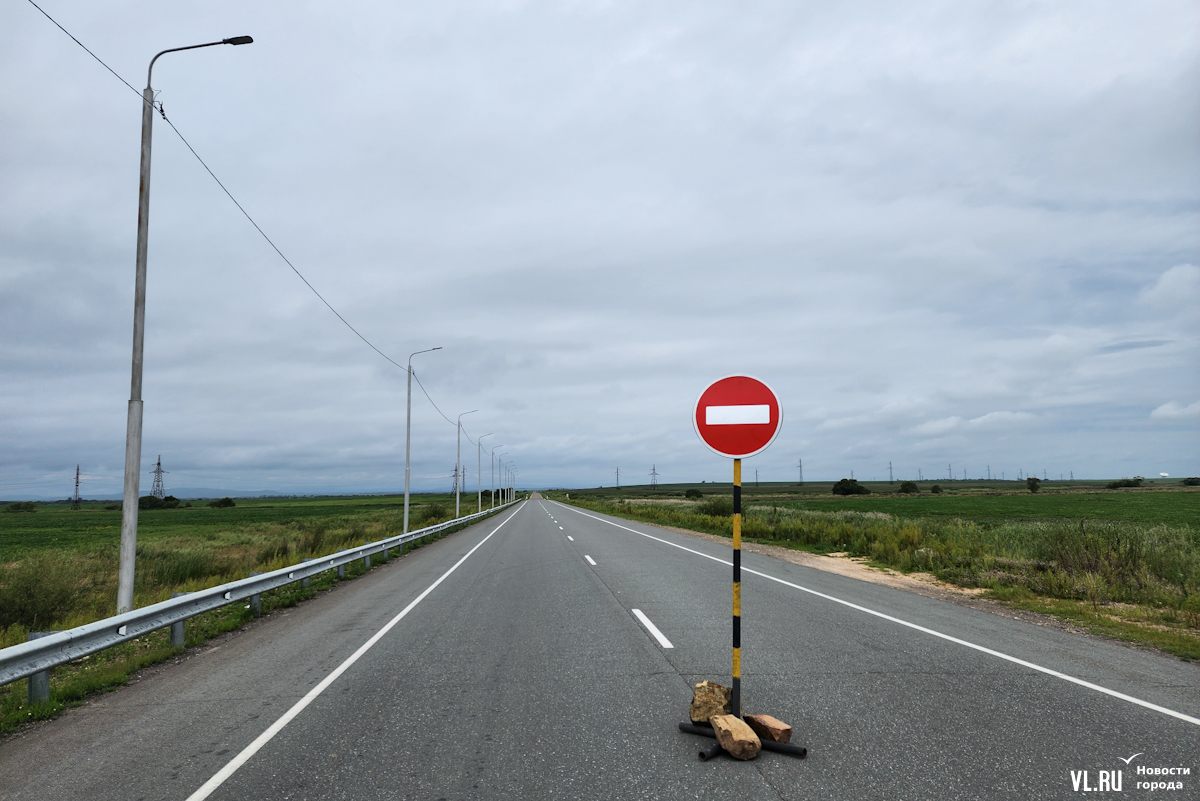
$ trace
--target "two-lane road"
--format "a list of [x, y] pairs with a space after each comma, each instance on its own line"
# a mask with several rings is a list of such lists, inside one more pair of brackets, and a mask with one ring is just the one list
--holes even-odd
[[[766, 711], [795, 725], [795, 741], [811, 749], [805, 761], [768, 753], [751, 763], [696, 760], [703, 739], [678, 733], [696, 680], [729, 681], [730, 576], [727, 547], [537, 499], [416, 552], [297, 609], [273, 616], [221, 644], [0, 747], [0, 798], [210, 799], [863, 798], [1075, 798], [1072, 774], [1122, 769], [1125, 795], [1138, 797], [1136, 765], [1200, 768], [1200, 672], [1195, 665], [757, 556], [745, 554], [743, 659], [745, 711]], [[1172, 797], [1200, 797], [1195, 775]]]

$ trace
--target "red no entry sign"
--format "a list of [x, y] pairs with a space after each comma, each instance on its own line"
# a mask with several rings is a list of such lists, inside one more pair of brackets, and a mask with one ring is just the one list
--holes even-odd
[[778, 434], [782, 420], [782, 410], [776, 394], [763, 382], [747, 376], [729, 376], [712, 383], [701, 394], [694, 409], [693, 420], [697, 433], [709, 448], [720, 455], [732, 458], [746, 458], [765, 450]]

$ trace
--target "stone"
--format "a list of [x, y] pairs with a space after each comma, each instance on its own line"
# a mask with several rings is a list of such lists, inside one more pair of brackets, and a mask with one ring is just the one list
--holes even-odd
[[704, 680], [694, 686], [694, 691], [689, 713], [691, 721], [698, 724], [708, 723], [713, 715], [722, 714], [728, 714], [731, 710], [731, 689], [707, 680]]
[[713, 716], [710, 720], [719, 743], [724, 750], [736, 759], [745, 760], [755, 759], [761, 749], [761, 742], [757, 734], [742, 720], [732, 714], [719, 714]]
[[770, 715], [760, 714], [746, 715], [744, 719], [748, 726], [763, 740], [789, 744], [792, 733], [792, 727]]

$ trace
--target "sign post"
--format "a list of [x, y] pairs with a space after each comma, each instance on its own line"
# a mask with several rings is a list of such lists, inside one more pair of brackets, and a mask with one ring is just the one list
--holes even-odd
[[712, 450], [720, 455], [733, 459], [733, 503], [732, 526], [733, 549], [731, 714], [742, 718], [741, 690], [741, 460], [764, 451], [777, 436], [782, 423], [782, 408], [775, 393], [764, 383], [752, 377], [736, 375], [720, 379], [707, 387], [697, 400], [693, 415], [693, 422], [699, 437]]

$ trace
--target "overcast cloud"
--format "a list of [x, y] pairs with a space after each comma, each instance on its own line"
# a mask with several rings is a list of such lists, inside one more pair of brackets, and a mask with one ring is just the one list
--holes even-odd
[[[397, 361], [427, 346], [446, 349], [416, 358], [417, 374], [447, 415], [479, 408], [463, 421], [515, 459], [523, 486], [590, 486], [645, 482], [653, 464], [664, 482], [729, 479], [729, 466], [695, 439], [690, 407], [709, 380], [744, 372], [772, 383], [785, 405], [781, 437], [745, 467], [765, 479], [819, 479], [904, 477], [1029, 472], [1095, 477], [1200, 473], [1200, 7], [1193, 2], [919, 3], [395, 3], [43, 2], [43, 7], [139, 90], [156, 50], [249, 33], [255, 44], [165, 55], [153, 76], [167, 115], [298, 268], [357, 328]], [[345, 329], [263, 241], [159, 117], [155, 121], [147, 309], [144, 471], [161, 453], [171, 487], [288, 491], [387, 491], [403, 486], [404, 376]], [[0, 5], [0, 497], [67, 496], [77, 462], [88, 479], [85, 495], [119, 496], [129, 380], [141, 100], [23, 0]], [[413, 410], [414, 487], [445, 490], [454, 464], [455, 432], [418, 393]], [[464, 439], [473, 486], [476, 450]]]

